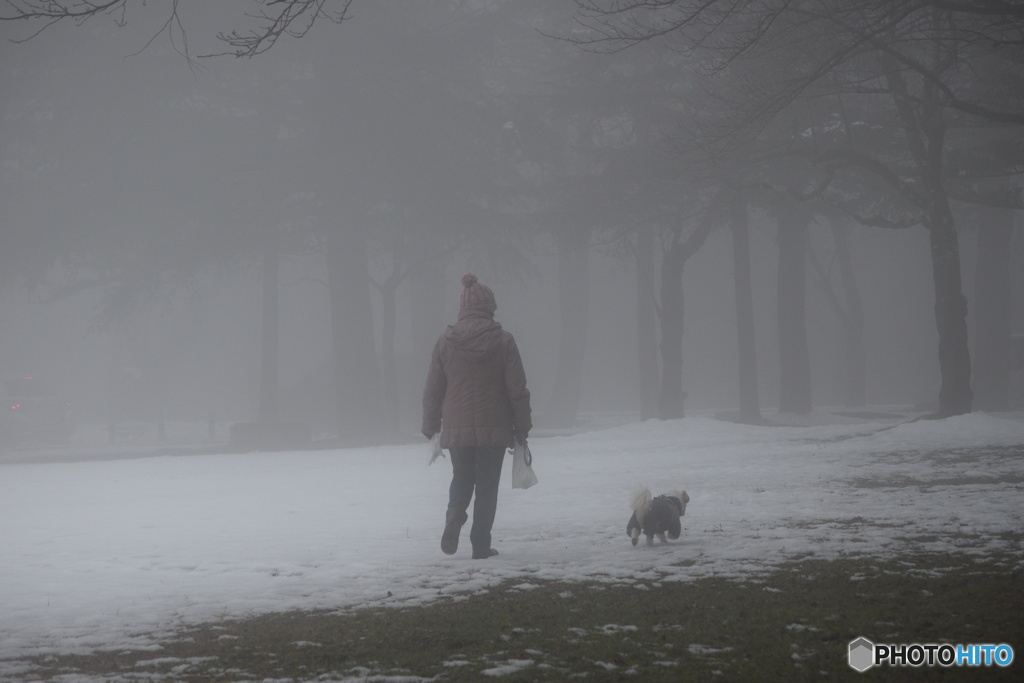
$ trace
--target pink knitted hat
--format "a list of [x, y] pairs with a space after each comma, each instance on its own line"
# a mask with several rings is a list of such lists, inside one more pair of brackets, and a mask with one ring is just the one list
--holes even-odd
[[460, 296], [460, 311], [465, 310], [479, 311], [491, 315], [496, 311], [496, 304], [494, 295], [490, 288], [480, 283], [475, 275], [467, 273], [461, 279], [464, 288]]

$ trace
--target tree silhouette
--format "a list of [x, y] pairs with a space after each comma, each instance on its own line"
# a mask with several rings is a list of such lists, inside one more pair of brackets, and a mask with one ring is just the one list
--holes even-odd
[[[729, 84], [730, 106], [708, 135], [740, 145], [756, 139], [784, 113], [792, 118], [801, 105], [841, 93], [871, 100], [876, 115], [890, 130], [897, 124], [896, 146], [881, 157], [859, 145], [808, 149], [827, 185], [837, 181], [841, 173], [872, 173], [913, 208], [901, 217], [874, 216], [874, 222], [888, 226], [922, 224], [930, 235], [940, 368], [939, 415], [952, 415], [971, 411], [973, 398], [966, 323], [967, 305], [962, 290], [959, 242], [950, 201], [950, 150], [964, 127], [1024, 125], [1024, 97], [1020, 88], [1021, 68], [1013, 55], [1024, 23], [1024, 9], [1010, 3], [921, 1], [902, 3], [835, 0], [815, 4], [742, 1], [721, 3], [682, 0], [606, 2], [602, 0], [578, 0], [581, 20], [591, 31], [576, 40], [592, 49], [614, 50], [665, 36], [676, 49], [693, 56], [714, 82]], [[796, 129], [791, 141], [796, 150], [810, 142]]]

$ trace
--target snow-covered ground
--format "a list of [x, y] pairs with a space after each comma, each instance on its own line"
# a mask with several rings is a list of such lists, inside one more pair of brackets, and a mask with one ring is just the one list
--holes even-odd
[[[698, 416], [670, 422], [649, 421], [568, 436], [539, 436], [530, 440], [540, 485], [528, 490], [511, 490], [507, 459], [493, 539], [502, 555], [485, 561], [470, 560], [467, 526], [458, 555], [446, 556], [438, 549], [451, 469], [446, 459], [427, 468], [428, 444], [281, 453], [169, 455], [127, 459], [32, 462], [32, 455], [0, 463], [0, 659], [45, 653], [148, 646], [181, 624], [278, 610], [409, 604], [470, 593], [507, 580], [523, 583], [540, 580], [668, 581], [747, 574], [799, 557], [833, 558], [847, 554], [895, 555], [910, 549], [981, 554], [1001, 547], [1000, 532], [1020, 532], [1024, 515], [1024, 413], [967, 415], [939, 421], [809, 419], [801, 426], [753, 427]], [[685, 487], [691, 497], [681, 540], [664, 545], [631, 547], [625, 532], [631, 494], [642, 483], [656, 493]], [[1017, 458], [997, 449], [1017, 446]]]

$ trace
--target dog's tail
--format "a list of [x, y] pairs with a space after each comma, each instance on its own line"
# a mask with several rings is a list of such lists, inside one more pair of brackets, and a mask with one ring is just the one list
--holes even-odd
[[649, 489], [644, 486], [635, 491], [631, 502], [631, 506], [638, 520], [642, 523], [647, 514], [650, 510], [653, 498]]

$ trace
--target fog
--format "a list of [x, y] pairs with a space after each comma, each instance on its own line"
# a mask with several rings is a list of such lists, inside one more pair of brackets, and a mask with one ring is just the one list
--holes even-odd
[[[287, 38], [254, 59], [195, 57], [224, 49], [215, 34], [239, 26], [239, 3], [181, 2], [180, 12], [194, 64], [181, 54], [182, 35], [160, 31], [166, 9], [159, 3], [131, 8], [123, 28], [104, 16], [78, 26], [58, 24], [23, 43], [24, 27], [0, 23], [0, 197], [0, 253], [0, 374], [47, 378], [72, 405], [80, 439], [110, 418], [134, 423], [215, 421], [220, 438], [229, 424], [260, 420], [264, 240], [284, 245], [279, 253], [279, 421], [307, 423], [319, 439], [337, 434], [339, 409], [333, 376], [331, 294], [321, 244], [335, 230], [364, 234], [368, 275], [368, 293], [378, 374], [387, 368], [388, 279], [419, 257], [429, 257], [429, 275], [404, 279], [395, 290], [394, 363], [399, 413], [379, 439], [417, 438], [421, 392], [434, 339], [456, 320], [461, 274], [472, 271], [496, 293], [498, 321], [517, 338], [540, 426], [555, 388], [561, 327], [558, 227], [585, 225], [588, 283], [586, 339], [575, 340], [584, 358], [577, 422], [602, 413], [633, 419], [639, 415], [636, 260], [619, 238], [633, 226], [601, 223], [594, 192], [610, 203], [635, 201], [606, 188], [579, 193], [541, 221], [527, 200], [496, 213], [479, 196], [502, 192], [504, 179], [481, 174], [513, 128], [523, 149], [551, 142], [518, 122], [517, 111], [560, 107], [553, 119], [596, 104], [572, 100], [573, 87], [558, 103], [537, 102], [559, 91], [559, 60], [608, 64], [632, 56], [588, 53], [540, 34], [530, 17], [505, 10], [506, 18], [438, 3], [362, 3], [339, 26], [323, 20], [302, 38]], [[854, 225], [849, 238], [865, 317], [866, 403], [915, 411], [934, 401], [940, 382], [928, 234], [921, 226], [892, 231]], [[737, 340], [732, 248], [728, 229], [716, 229], [684, 268], [683, 387], [687, 412], [735, 412], [738, 399]], [[752, 211], [750, 229], [760, 408], [767, 418], [779, 409], [776, 224], [764, 212]], [[806, 304], [814, 409], [843, 406], [842, 327], [810, 268]], [[808, 230], [812, 259], [833, 273], [835, 247], [827, 221], [813, 221]], [[960, 229], [964, 292], [973, 304], [975, 230]], [[1024, 331], [1024, 285], [1014, 269], [1014, 332]], [[356, 372], [347, 387], [355, 404], [383, 389], [365, 385]], [[133, 379], [131, 396], [116, 396], [116, 377]], [[530, 181], [538, 193], [557, 180], [539, 173]], [[1024, 264], [1019, 228], [1013, 242], [1012, 262]], [[665, 163], [667, 144], [648, 160], [651, 168]], [[474, 33], [473, 24], [500, 31], [500, 36]]]

